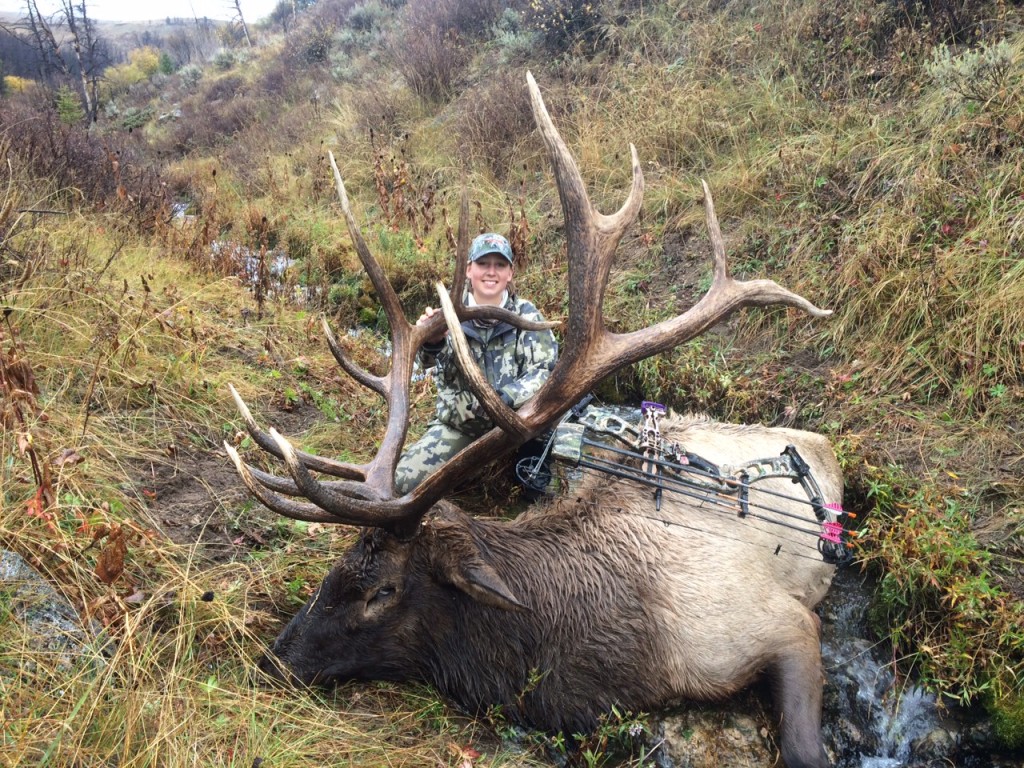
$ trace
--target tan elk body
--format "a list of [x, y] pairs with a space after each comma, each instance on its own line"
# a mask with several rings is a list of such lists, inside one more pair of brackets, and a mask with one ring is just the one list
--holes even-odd
[[[471, 713], [499, 706], [509, 718], [542, 728], [578, 732], [592, 728], [613, 707], [646, 711], [682, 698], [711, 699], [727, 696], [763, 674], [771, 679], [780, 720], [782, 758], [790, 768], [823, 768], [827, 763], [820, 735], [822, 676], [817, 620], [810, 609], [824, 596], [834, 569], [818, 554], [816, 533], [724, 511], [710, 491], [703, 498], [669, 493], [656, 505], [650, 488], [610, 477], [588, 477], [582, 487], [509, 521], [472, 519], [443, 499], [449, 488], [548, 429], [604, 375], [694, 337], [742, 306], [785, 304], [818, 316], [828, 314], [769, 280], [741, 282], [730, 279], [713, 204], [705, 185], [705, 205], [714, 259], [713, 285], [700, 302], [679, 317], [633, 333], [615, 334], [603, 327], [602, 302], [615, 247], [640, 210], [643, 182], [636, 151], [632, 150], [633, 188], [619, 212], [605, 217], [591, 206], [575, 163], [550, 120], [535, 82], [528, 76], [535, 116], [549, 151], [565, 216], [569, 267], [569, 306], [560, 361], [541, 391], [517, 412], [502, 403], [461, 348], [460, 319], [496, 316], [523, 325], [498, 309], [462, 307], [462, 269], [451, 292], [438, 288], [462, 370], [496, 426], [404, 497], [394, 494], [394, 467], [405, 438], [412, 361], [422, 341], [440, 328], [440, 315], [424, 327], [408, 323], [382, 271], [359, 234], [336, 168], [339, 196], [358, 252], [388, 315], [395, 345], [389, 374], [374, 377], [353, 364], [325, 324], [329, 345], [343, 368], [388, 401], [389, 423], [377, 455], [365, 465], [346, 464], [298, 452], [276, 432], [262, 432], [236, 393], [236, 401], [257, 444], [286, 462], [290, 478], [272, 476], [247, 465], [227, 446], [249, 488], [268, 506], [293, 518], [368, 526], [277, 639], [264, 667], [306, 684], [351, 679], [425, 680]], [[788, 429], [727, 425], [699, 418], [669, 417], [661, 429], [666, 438], [715, 463], [731, 465], [780, 453], [792, 444], [807, 462], [826, 502], [842, 501], [842, 476], [832, 451], [822, 436]], [[751, 487], [750, 505], [798, 513], [807, 511], [787, 479], [767, 479]], [[468, 206], [463, 196], [458, 255], [468, 252]], [[341, 479], [321, 481], [315, 472]]]

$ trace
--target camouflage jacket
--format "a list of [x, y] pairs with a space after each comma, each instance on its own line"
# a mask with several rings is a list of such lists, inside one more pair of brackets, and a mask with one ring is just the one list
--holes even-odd
[[[488, 380], [506, 404], [517, 409], [530, 398], [546, 380], [557, 359], [558, 345], [551, 330], [535, 331], [520, 330], [505, 322], [482, 321], [465, 321], [462, 326], [474, 358]], [[436, 381], [438, 392], [435, 419], [465, 434], [475, 437], [491, 429], [493, 424], [471, 391], [459, 370], [451, 340], [447, 339], [436, 347], [424, 346], [420, 360], [426, 368], [436, 362]], [[533, 303], [511, 295], [503, 306], [532, 321], [544, 321], [543, 317]]]

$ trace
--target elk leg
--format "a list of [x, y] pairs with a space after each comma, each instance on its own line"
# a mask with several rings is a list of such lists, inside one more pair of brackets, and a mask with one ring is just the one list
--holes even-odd
[[822, 743], [821, 723], [823, 675], [821, 663], [820, 642], [816, 633], [803, 632], [796, 642], [792, 636], [781, 646], [772, 669], [775, 706], [780, 715], [780, 739], [783, 762], [787, 768], [827, 768], [829, 763]]

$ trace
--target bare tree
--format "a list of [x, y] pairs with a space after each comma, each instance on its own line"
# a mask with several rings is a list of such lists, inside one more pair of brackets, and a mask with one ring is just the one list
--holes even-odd
[[[93, 22], [88, 16], [85, 1], [61, 0], [61, 9], [50, 17], [42, 15], [37, 0], [26, 0], [27, 26], [39, 55], [39, 74], [43, 81], [55, 76], [62, 76], [68, 80], [79, 80], [81, 97], [86, 114], [90, 123], [95, 121], [98, 109], [98, 80], [103, 67], [102, 47]], [[66, 27], [73, 53], [76, 73], [63, 54], [66, 44], [61, 27]]]
[[241, 28], [247, 44], [251, 48], [253, 45], [241, 7], [241, 0], [234, 0], [234, 4], [237, 14], [237, 20]]
[[71, 37], [71, 41], [78, 67], [84, 104], [89, 123], [95, 122], [98, 109], [98, 91], [99, 69], [96, 60], [98, 42], [93, 22], [88, 18], [85, 0], [76, 4], [69, 0], [62, 0], [62, 11]]
[[67, 66], [60, 54], [60, 47], [52, 31], [52, 21], [40, 12], [36, 0], [26, 0], [27, 25], [38, 54], [38, 73], [41, 81], [46, 81], [60, 73], [68, 74]]
[[196, 55], [196, 45], [190, 34], [185, 29], [174, 31], [168, 36], [165, 47], [168, 51], [176, 63], [180, 66], [192, 63], [193, 59]]
[[40, 71], [40, 54], [31, 34], [25, 34], [30, 31], [27, 21], [21, 20], [10, 25], [0, 24], [0, 60], [2, 60], [5, 74], [21, 77], [31, 77]]

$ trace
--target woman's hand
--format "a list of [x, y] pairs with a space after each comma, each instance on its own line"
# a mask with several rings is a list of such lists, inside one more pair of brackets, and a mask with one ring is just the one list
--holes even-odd
[[[416, 325], [420, 326], [424, 325], [435, 315], [442, 311], [438, 308], [427, 306], [424, 311], [418, 319]], [[446, 336], [448, 331], [446, 326], [442, 326], [441, 330], [434, 336], [427, 338], [426, 342], [435, 344], [439, 342]]]

